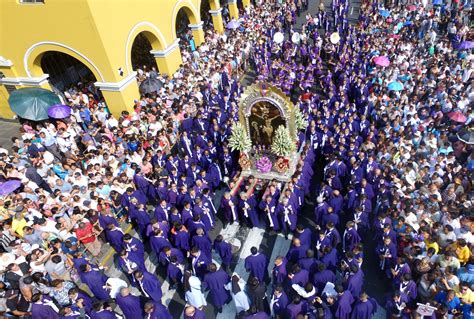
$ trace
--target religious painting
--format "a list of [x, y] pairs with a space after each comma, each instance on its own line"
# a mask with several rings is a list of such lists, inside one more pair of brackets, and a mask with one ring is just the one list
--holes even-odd
[[249, 122], [249, 131], [251, 140], [254, 145], [258, 145], [265, 146], [265, 148], [269, 148], [271, 146], [276, 129], [281, 125], [286, 125], [286, 122], [277, 106], [268, 100], [260, 100], [252, 105], [248, 122]]

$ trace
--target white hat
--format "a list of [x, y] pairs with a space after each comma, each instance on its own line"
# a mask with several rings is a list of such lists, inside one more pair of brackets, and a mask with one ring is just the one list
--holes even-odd
[[5, 268], [16, 260], [16, 256], [14, 254], [10, 253], [3, 253], [0, 257], [0, 271], [3, 271], [7, 269]]

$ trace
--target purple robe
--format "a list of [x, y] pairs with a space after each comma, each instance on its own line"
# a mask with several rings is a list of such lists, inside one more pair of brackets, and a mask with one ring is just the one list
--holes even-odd
[[367, 302], [358, 301], [353, 308], [352, 314], [351, 315], [351, 319], [371, 319], [376, 310], [373, 303], [369, 300], [365, 301]]
[[[51, 306], [43, 304], [37, 303], [33, 303], [32, 306], [31, 310], [32, 314], [32, 319], [59, 319], [60, 317], [59, 315]], [[41, 302], [42, 303], [47, 302], [45, 301], [50, 301], [52, 300], [48, 297], [44, 297], [43, 295]]]
[[174, 239], [175, 247], [182, 250], [183, 251], [189, 251], [190, 249], [190, 237], [188, 232], [184, 230], [181, 230], [177, 232]]
[[208, 236], [207, 235], [203, 235], [199, 236], [200, 235], [196, 235], [192, 237], [191, 242], [192, 246], [194, 247], [194, 246], [198, 247], [201, 252], [202, 253], [206, 255], [209, 259], [212, 259], [212, 242]]
[[212, 303], [216, 308], [220, 308], [230, 300], [230, 294], [228, 290], [223, 287], [230, 281], [230, 276], [222, 269], [215, 272], [208, 273], [204, 276], [203, 285], [203, 289], [209, 289]]
[[150, 239], [150, 245], [154, 253], [158, 256], [164, 247], [170, 247], [172, 246], [168, 239], [161, 235], [162, 236], [151, 236]]
[[221, 259], [223, 265], [230, 266], [232, 259], [232, 245], [224, 241], [219, 242], [215, 241], [214, 242], [214, 250], [217, 252]]
[[358, 233], [356, 229], [351, 227], [350, 229], [346, 229], [343, 235], [343, 251], [352, 251], [355, 246], [361, 241], [361, 238]]
[[109, 292], [103, 288], [108, 280], [108, 277], [96, 268], [92, 268], [90, 271], [82, 273], [81, 279], [83, 283], [87, 285], [95, 297], [101, 300], [106, 300], [110, 299]]
[[315, 287], [316, 287], [318, 292], [322, 292], [327, 282], [335, 283], [336, 279], [334, 272], [328, 269], [323, 270], [323, 271], [315, 273], [313, 277], [313, 283]]
[[103, 309], [104, 310], [96, 311], [92, 311], [89, 315], [91, 319], [117, 319], [116, 314], [111, 311]]
[[347, 284], [347, 290], [349, 290], [354, 298], [358, 298], [361, 292], [362, 292], [363, 282], [364, 275], [361, 269], [358, 270], [358, 271], [349, 277], [346, 284]]
[[158, 278], [149, 272], [145, 271], [144, 273], [143, 271], [143, 277], [141, 281], [137, 280], [137, 285], [145, 296], [153, 300], [154, 302], [161, 303], [162, 294], [161, 283]]
[[287, 307], [286, 315], [285, 318], [290, 319], [296, 319], [300, 313], [301, 314], [303, 311], [303, 307], [305, 303], [304, 302], [300, 302], [296, 304], [294, 303], [290, 303]]
[[145, 315], [144, 319], [173, 319], [173, 318], [166, 307], [160, 302], [155, 302], [153, 311], [151, 314]]
[[259, 279], [260, 282], [263, 282], [267, 270], [268, 264], [268, 258], [264, 255], [262, 253], [258, 253], [255, 255], [251, 255], [245, 258], [245, 269], [249, 272], [250, 272], [251, 277], [255, 277]]
[[277, 284], [281, 284], [286, 280], [287, 276], [287, 272], [286, 268], [287, 262], [286, 258], [284, 258], [283, 257], [282, 264], [278, 266], [274, 265], [272, 272], [273, 281], [273, 285], [276, 286]]
[[346, 289], [338, 298], [337, 302], [337, 306], [335, 314], [336, 318], [341, 319], [349, 319], [351, 314], [352, 308], [351, 306], [354, 301], [354, 299], [351, 293], [347, 290]]
[[140, 298], [136, 296], [130, 294], [124, 297], [119, 293], [116, 297], [115, 301], [122, 311], [126, 319], [143, 318], [144, 314], [143, 309], [140, 302]]

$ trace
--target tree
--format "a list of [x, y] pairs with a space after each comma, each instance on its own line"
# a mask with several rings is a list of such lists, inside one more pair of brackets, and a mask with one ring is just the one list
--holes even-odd
[[295, 144], [291, 137], [288, 129], [284, 125], [280, 125], [277, 129], [275, 133], [271, 147], [272, 153], [280, 157], [288, 157], [291, 153], [295, 151]]

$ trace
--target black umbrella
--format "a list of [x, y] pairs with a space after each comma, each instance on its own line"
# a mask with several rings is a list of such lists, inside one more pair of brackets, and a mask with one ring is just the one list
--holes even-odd
[[155, 78], [150, 77], [150, 78], [145, 79], [140, 85], [139, 89], [141, 94], [147, 94], [159, 91], [163, 86], [163, 83], [157, 79]]
[[470, 128], [472, 129], [464, 129], [457, 133], [457, 137], [463, 142], [469, 145], [473, 145], [474, 143], [474, 128]]

